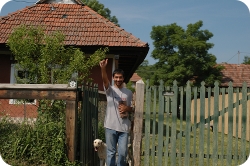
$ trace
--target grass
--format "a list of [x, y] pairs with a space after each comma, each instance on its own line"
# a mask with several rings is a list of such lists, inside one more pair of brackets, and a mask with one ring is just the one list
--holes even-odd
[[70, 162], [67, 157], [66, 153], [65, 132], [65, 124], [60, 121], [44, 121], [46, 122], [37, 121], [31, 125], [24, 122], [20, 123], [15, 123], [11, 121], [8, 117], [0, 119], [0, 151], [1, 155], [5, 162], [13, 166], [55, 166], [59, 165], [70, 166], [75, 166], [79, 165], [78, 163]]

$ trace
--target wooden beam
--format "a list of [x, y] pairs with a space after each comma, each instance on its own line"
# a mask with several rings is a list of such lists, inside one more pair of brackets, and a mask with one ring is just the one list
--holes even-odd
[[144, 104], [144, 87], [145, 85], [143, 81], [141, 80], [140, 80], [136, 82], [136, 96], [135, 109], [134, 120], [133, 137], [134, 137], [133, 144], [133, 160], [134, 166], [140, 166], [141, 145], [142, 139], [143, 118]]
[[71, 87], [67, 84], [0, 84], [0, 90], [3, 89], [24, 89], [28, 90], [29, 89], [46, 90], [72, 90], [76, 89], [75, 87]]
[[35, 90], [0, 90], [0, 98], [9, 99], [53, 99], [64, 100], [68, 100], [72, 101], [76, 100], [76, 92], [72, 91], [50, 91], [42, 90], [44, 91], [37, 90], [33, 89]]
[[77, 126], [77, 114], [76, 105], [76, 101], [67, 101], [66, 104], [66, 137], [67, 155], [69, 160], [73, 162], [74, 161], [76, 160], [76, 154], [77, 136], [76, 132]]
[[76, 95], [77, 89], [72, 87], [70, 87], [66, 84], [0, 84], [0, 98], [9, 99], [50, 99], [67, 100], [72, 101], [76, 100]]

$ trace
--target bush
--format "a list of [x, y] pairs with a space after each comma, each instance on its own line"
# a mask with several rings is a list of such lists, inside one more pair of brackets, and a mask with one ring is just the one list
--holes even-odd
[[62, 101], [54, 102], [50, 108], [43, 111], [39, 110], [39, 115], [37, 121], [33, 125], [29, 125], [24, 122], [23, 123], [15, 124], [8, 119], [1, 120], [0, 125], [0, 131], [1, 135], [0, 140], [1, 148], [0, 146], [0, 151], [2, 158], [6, 160], [6, 162], [12, 165], [43, 165], [56, 166], [60, 165], [69, 166], [75, 166], [80, 164], [78, 163], [73, 163], [69, 161], [66, 154], [65, 131], [65, 113], [64, 105], [65, 105]]
[[100, 139], [104, 142], [106, 142], [105, 135], [105, 129], [102, 122], [99, 122], [98, 125], [98, 139]]

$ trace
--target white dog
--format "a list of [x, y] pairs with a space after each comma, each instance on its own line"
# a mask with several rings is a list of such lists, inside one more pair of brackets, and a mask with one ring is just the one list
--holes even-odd
[[97, 151], [99, 159], [100, 159], [100, 166], [106, 166], [106, 148], [107, 150], [106, 142], [105, 144], [102, 140], [98, 139], [95, 139], [93, 142], [94, 147], [95, 151]]
[[[106, 153], [107, 147], [106, 142], [105, 144], [102, 140], [98, 139], [95, 139], [93, 142], [94, 147], [95, 151], [97, 151], [99, 159], [100, 159], [100, 166], [106, 166]], [[128, 144], [128, 154], [126, 160], [127, 158], [127, 162], [129, 166], [131, 166], [132, 160], [131, 148], [131, 144]]]

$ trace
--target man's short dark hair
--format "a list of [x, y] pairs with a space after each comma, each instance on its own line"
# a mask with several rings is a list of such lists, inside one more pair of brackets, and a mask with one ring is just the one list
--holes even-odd
[[121, 69], [115, 69], [113, 72], [112, 76], [114, 77], [115, 74], [122, 74], [123, 78], [124, 76], [124, 71]]

